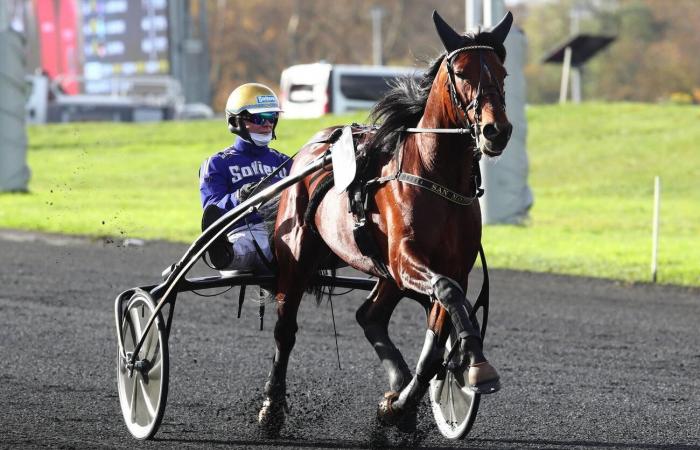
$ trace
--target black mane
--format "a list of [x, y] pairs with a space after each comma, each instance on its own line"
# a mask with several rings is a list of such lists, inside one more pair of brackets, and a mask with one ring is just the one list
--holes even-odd
[[400, 77], [393, 82], [391, 88], [379, 102], [371, 109], [369, 117], [373, 125], [380, 125], [368, 146], [373, 152], [377, 151], [392, 154], [397, 144], [401, 129], [416, 126], [423, 114], [432, 85], [442, 62], [447, 54], [443, 54], [430, 64], [430, 67], [420, 80], [410, 76]]

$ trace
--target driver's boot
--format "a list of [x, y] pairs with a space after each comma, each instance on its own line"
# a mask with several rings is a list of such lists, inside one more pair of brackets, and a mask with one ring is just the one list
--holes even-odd
[[[227, 238], [227, 234], [222, 234], [211, 244], [207, 250], [208, 257], [214, 269], [219, 270], [224, 270], [230, 265], [233, 259], [232, 248]], [[201, 225], [202, 231], [204, 231], [226, 213], [215, 205], [208, 205], [204, 210]]]

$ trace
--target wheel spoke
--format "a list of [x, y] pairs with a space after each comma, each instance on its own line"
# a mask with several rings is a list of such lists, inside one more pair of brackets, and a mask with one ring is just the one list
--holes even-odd
[[143, 403], [148, 411], [149, 415], [151, 418], [155, 417], [156, 413], [155, 409], [151, 402], [151, 399], [149, 394], [148, 389], [143, 381], [144, 380], [139, 379], [138, 381], [143, 399]]
[[466, 384], [465, 372], [457, 372], [453, 373], [456, 384], [458, 384], [460, 388], [463, 388], [467, 383]]
[[154, 380], [160, 380], [161, 376], [161, 371], [162, 361], [160, 358], [151, 368], [148, 373], [148, 377], [149, 381], [150, 382]]
[[452, 426], [457, 422], [456, 417], [454, 401], [453, 385], [452, 380], [453, 379], [452, 374], [450, 374], [448, 384], [448, 404], [450, 415]]
[[157, 340], [156, 344], [154, 347], [153, 355], [148, 359], [155, 364], [155, 361], [160, 361], [161, 357], [161, 344], [162, 344], [160, 340]]
[[137, 308], [131, 308], [129, 311], [130, 317], [131, 315], [132, 326], [134, 329], [134, 345], [136, 345], [141, 338], [143, 333], [142, 326], [139, 316]]
[[443, 391], [445, 385], [445, 381], [443, 380], [435, 380], [434, 382], [433, 399], [434, 401], [440, 403]]
[[466, 407], [467, 411], [469, 409], [474, 398], [474, 395], [470, 389], [470, 388], [466, 387], [462, 387], [456, 391], [460, 392], [459, 393], [459, 395], [462, 399], [463, 397], [464, 403], [468, 406]]
[[[136, 339], [134, 327], [131, 321], [127, 316], [124, 319], [124, 343], [123, 343], [125, 351], [130, 351], [134, 348], [136, 343]], [[131, 338], [130, 343], [127, 339]]]
[[[142, 346], [142, 351], [143, 359], [151, 359], [151, 356], [149, 356], [149, 353], [153, 352], [155, 356], [155, 350], [158, 347], [157, 342], [157, 334], [156, 325], [154, 322], [151, 326], [144, 340], [144, 344]], [[156, 345], [152, 347], [154, 339], [156, 340]]]
[[132, 385], [130, 403], [129, 407], [130, 411], [130, 417], [132, 422], [135, 422], [136, 416], [137, 389], [137, 383], [136, 374], [134, 374], [132, 380]]

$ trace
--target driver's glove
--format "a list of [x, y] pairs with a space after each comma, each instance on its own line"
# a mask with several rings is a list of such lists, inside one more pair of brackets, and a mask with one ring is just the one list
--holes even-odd
[[251, 195], [252, 194], [255, 187], [255, 183], [249, 183], [244, 185], [238, 190], [236, 194], [240, 203], [241, 203], [247, 200]]

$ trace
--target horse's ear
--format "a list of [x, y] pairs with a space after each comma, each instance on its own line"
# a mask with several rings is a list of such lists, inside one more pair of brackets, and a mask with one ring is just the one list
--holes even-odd
[[444, 46], [448, 53], [462, 47], [464, 38], [455, 31], [451, 26], [446, 23], [435, 9], [433, 12], [433, 20], [438, 34]]
[[496, 42], [503, 44], [511, 28], [513, 21], [513, 16], [511, 12], [507, 12], [503, 19], [495, 26], [490, 30], [491, 35]]

